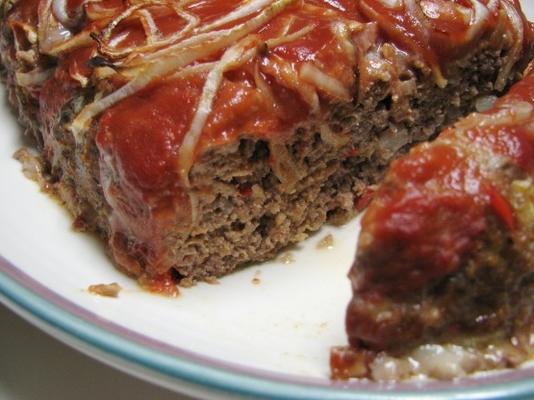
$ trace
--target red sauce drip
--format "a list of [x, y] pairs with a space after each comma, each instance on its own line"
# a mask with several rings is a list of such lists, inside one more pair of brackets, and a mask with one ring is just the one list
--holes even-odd
[[164, 296], [175, 297], [179, 295], [179, 291], [177, 287], [176, 279], [172, 275], [172, 271], [167, 271], [169, 272], [159, 275], [150, 275], [152, 276], [145, 275], [141, 276], [138, 281], [142, 288], [147, 290], [153, 293], [164, 295]]

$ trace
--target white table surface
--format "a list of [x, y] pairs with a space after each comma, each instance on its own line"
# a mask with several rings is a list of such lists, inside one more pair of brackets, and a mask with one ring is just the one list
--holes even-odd
[[28, 323], [0, 304], [0, 400], [105, 400], [109, 399], [118, 400], [122, 399], [135, 400], [190, 400], [189, 397], [182, 396], [137, 379], [94, 360], [54, 339]]

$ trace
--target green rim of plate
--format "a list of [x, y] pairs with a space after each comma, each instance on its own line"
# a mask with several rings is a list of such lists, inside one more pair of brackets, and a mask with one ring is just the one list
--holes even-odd
[[209, 390], [223, 394], [264, 399], [354, 400], [417, 399], [503, 399], [514, 400], [534, 398], [534, 379], [526, 379], [503, 383], [489, 384], [482, 387], [456, 388], [441, 390], [433, 390], [423, 386], [419, 390], [405, 391], [392, 391], [385, 388], [382, 392], [338, 387], [318, 387], [287, 383], [240, 374], [208, 365], [200, 365], [141, 345], [88, 322], [81, 318], [37, 295], [0, 270], [0, 294], [6, 299], [6, 304], [22, 314], [27, 313], [31, 317], [60, 333], [124, 362], [139, 367], [160, 377], [191, 384], [203, 390]]

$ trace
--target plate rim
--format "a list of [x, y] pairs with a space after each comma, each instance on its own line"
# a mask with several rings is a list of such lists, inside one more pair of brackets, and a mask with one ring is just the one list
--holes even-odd
[[[16, 271], [38, 284], [34, 279], [5, 258], [0, 253], [0, 299], [18, 314], [29, 313], [31, 323], [35, 323], [34, 319], [55, 331], [85, 345], [110, 357], [109, 363], [115, 367], [119, 366], [110, 360], [117, 359], [125, 363], [139, 367], [147, 372], [167, 378], [176, 383], [185, 382], [202, 389], [235, 395], [276, 400], [280, 399], [341, 400], [374, 400], [391, 399], [393, 394], [395, 399], [480, 399], [522, 399], [534, 396], [534, 380], [525, 378], [497, 383], [491, 383], [480, 386], [433, 389], [424, 386], [414, 389], [398, 391], [390, 386], [383, 386], [383, 390], [377, 391], [377, 385], [370, 389], [350, 387], [342, 382], [323, 387], [281, 381], [274, 378], [266, 371], [265, 377], [259, 377], [224, 369], [220, 366], [193, 362], [182, 356], [167, 354], [160, 350], [144, 346], [130, 338], [122, 337], [100, 325], [92, 323], [71, 311], [56, 304], [27, 287], [9, 270]], [[42, 285], [47, 289], [66, 302], [77, 308], [83, 308]], [[179, 386], [170, 384], [170, 388], [180, 392]], [[128, 369], [120, 368], [128, 373]], [[178, 347], [187, 352], [186, 348]]]

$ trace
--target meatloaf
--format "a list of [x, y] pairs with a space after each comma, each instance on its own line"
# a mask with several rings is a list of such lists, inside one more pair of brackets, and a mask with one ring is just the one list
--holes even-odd
[[[514, 366], [534, 353], [532, 334], [534, 329], [534, 62], [521, 81], [513, 86], [510, 92], [487, 111], [470, 115], [442, 133], [435, 141], [417, 146], [407, 155], [393, 162], [376, 196], [363, 217], [357, 256], [350, 274], [354, 294], [347, 311], [346, 326], [351, 347], [365, 351], [368, 363], [378, 352], [385, 351], [393, 355], [406, 354], [423, 344], [444, 344], [467, 345], [472, 355], [471, 365], [465, 367], [470, 371], [482, 368]], [[373, 374], [373, 369], [384, 369], [375, 363], [373, 367], [359, 365], [358, 375]], [[439, 364], [440, 355], [437, 351], [434, 356]]]
[[41, 152], [48, 180], [78, 222], [106, 239], [115, 265], [145, 282], [167, 283], [182, 279], [199, 280], [220, 276], [246, 263], [272, 258], [279, 250], [306, 237], [325, 223], [343, 223], [353, 216], [359, 199], [380, 179], [387, 164], [415, 143], [430, 139], [446, 125], [473, 110], [479, 99], [500, 93], [517, 78], [531, 52], [533, 33], [516, 0], [358, 0], [183, 0], [17, 0], [2, 1], [1, 56], [10, 102]]

